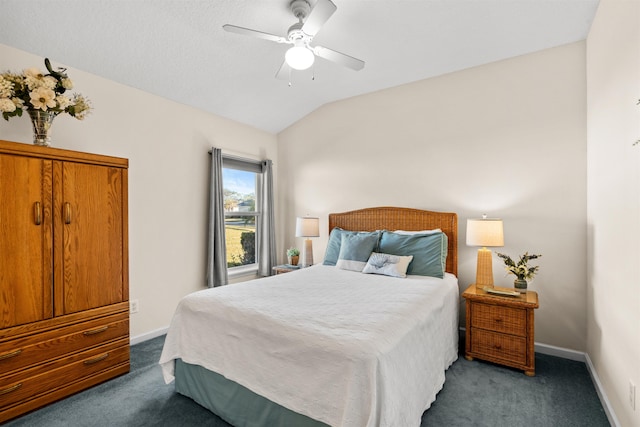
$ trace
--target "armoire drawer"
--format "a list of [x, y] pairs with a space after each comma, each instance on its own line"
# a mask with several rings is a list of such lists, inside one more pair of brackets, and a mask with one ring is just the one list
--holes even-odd
[[56, 389], [65, 387], [73, 383], [121, 364], [129, 364], [129, 344], [128, 339], [123, 339], [114, 342], [63, 358], [3, 377], [0, 381], [0, 411], [14, 404], [26, 401], [47, 393], [54, 393]]
[[0, 343], [0, 371], [7, 373], [17, 369], [23, 369], [47, 361], [51, 360], [123, 337], [128, 337], [129, 329], [128, 313], [118, 314], [64, 327], [56, 330], [52, 330]]

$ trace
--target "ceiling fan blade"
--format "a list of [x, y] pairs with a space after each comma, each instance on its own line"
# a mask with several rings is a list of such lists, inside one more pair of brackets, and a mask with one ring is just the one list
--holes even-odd
[[266, 40], [273, 41], [279, 43], [290, 43], [285, 37], [274, 35], [272, 34], [237, 26], [229, 24], [223, 25], [223, 29], [229, 32], [261, 38]]
[[350, 56], [321, 46], [314, 46], [313, 49], [314, 53], [318, 56], [328, 60], [352, 69], [357, 71], [364, 68], [365, 62], [356, 58]]
[[284, 61], [283, 62], [275, 77], [278, 79], [283, 80], [288, 80], [290, 79], [291, 71], [291, 67], [286, 63], [288, 62]]
[[324, 24], [333, 14], [337, 8], [335, 4], [329, 0], [318, 0], [316, 4], [307, 17], [301, 29], [305, 34], [314, 37]]

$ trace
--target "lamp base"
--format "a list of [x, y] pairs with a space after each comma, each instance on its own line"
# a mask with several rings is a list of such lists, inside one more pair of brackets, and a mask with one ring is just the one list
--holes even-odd
[[302, 264], [300, 265], [304, 268], [305, 267], [309, 267], [313, 265], [313, 254], [312, 243], [311, 239], [307, 239], [306, 238], [305, 243], [303, 250]]
[[492, 251], [484, 247], [479, 249], [478, 248], [477, 261], [477, 265], [476, 282], [475, 282], [477, 286], [484, 286], [493, 287], [494, 285], [492, 267]]

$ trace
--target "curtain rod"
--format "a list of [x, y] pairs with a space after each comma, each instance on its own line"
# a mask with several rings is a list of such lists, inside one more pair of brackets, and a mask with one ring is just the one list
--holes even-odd
[[[269, 159], [261, 160], [253, 159], [244, 157], [231, 155], [222, 153], [222, 157], [231, 160], [235, 160], [247, 162], [251, 162], [260, 163], [267, 160]], [[212, 154], [212, 150], [209, 150], [208, 153], [210, 155]]]

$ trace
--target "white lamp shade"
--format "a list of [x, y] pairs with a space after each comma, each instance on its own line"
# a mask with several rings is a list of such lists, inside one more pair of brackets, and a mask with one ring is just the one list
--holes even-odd
[[298, 217], [296, 220], [296, 237], [319, 237], [319, 218], [315, 217]]
[[499, 247], [504, 246], [503, 223], [501, 219], [491, 218], [483, 218], [481, 219], [468, 219], [467, 222], [466, 245], [470, 246], [493, 247]]
[[285, 54], [285, 60], [288, 65], [292, 68], [296, 70], [303, 70], [307, 69], [313, 65], [315, 59], [315, 55], [311, 50], [304, 46], [294, 46], [287, 50]]

